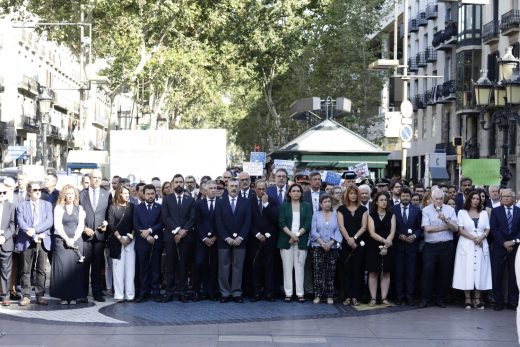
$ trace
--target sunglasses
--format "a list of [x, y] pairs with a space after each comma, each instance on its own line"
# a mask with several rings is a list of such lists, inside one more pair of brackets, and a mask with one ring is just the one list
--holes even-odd
[[7, 193], [7, 191], [0, 191], [0, 195], [6, 195]]
[[32, 192], [40, 192], [43, 190], [41, 189], [32, 189]]

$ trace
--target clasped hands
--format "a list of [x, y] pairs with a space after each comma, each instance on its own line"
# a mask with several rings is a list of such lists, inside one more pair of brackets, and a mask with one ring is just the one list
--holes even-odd
[[416, 238], [415, 238], [414, 234], [407, 236], [403, 234], [402, 233], [399, 237], [399, 241], [400, 240], [404, 242], [411, 243], [409, 244], [413, 243]]
[[238, 237], [233, 239], [234, 238], [230, 238], [232, 237], [228, 238], [226, 242], [227, 242], [229, 246], [234, 247], [238, 247], [242, 243], [242, 239]]
[[335, 241], [333, 240], [332, 240], [328, 242], [323, 242], [323, 240], [320, 244], [320, 245], [323, 249], [325, 252], [329, 252], [333, 245]]

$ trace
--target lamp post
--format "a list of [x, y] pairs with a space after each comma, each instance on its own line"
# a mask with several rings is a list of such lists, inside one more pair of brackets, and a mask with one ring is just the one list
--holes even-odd
[[[476, 103], [481, 109], [480, 116], [480, 122], [482, 129], [487, 130], [496, 125], [503, 135], [501, 162], [500, 173], [502, 178], [501, 183], [501, 187], [507, 187], [511, 178], [511, 174], [508, 164], [509, 152], [510, 130], [516, 131], [516, 125], [520, 123], [520, 116], [518, 112], [520, 105], [520, 73], [519, 60], [512, 55], [512, 47], [509, 47], [506, 52], [503, 58], [498, 60], [499, 68], [499, 81], [495, 83], [491, 82], [487, 76], [487, 70], [481, 70], [481, 76], [478, 81], [474, 84]], [[487, 112], [491, 113], [489, 121], [485, 120], [484, 116]]]
[[41, 153], [41, 162], [43, 167], [46, 172], [47, 169], [48, 153], [47, 138], [47, 129], [49, 122], [49, 112], [51, 108], [51, 104], [53, 99], [51, 95], [48, 92], [46, 88], [42, 88], [40, 94], [37, 99], [40, 118], [39, 120], [41, 125]]

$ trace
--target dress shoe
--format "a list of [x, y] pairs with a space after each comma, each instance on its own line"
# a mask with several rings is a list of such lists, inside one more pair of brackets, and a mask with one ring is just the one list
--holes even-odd
[[446, 308], [446, 303], [445, 305], [444, 301], [440, 300], [438, 302], [437, 300], [436, 306], [440, 307], [441, 308]]
[[10, 306], [11, 302], [10, 301], [6, 296], [2, 301], [1, 305], [4, 306]]
[[426, 301], [424, 300], [423, 300], [418, 304], [418, 308], [426, 308], [428, 305]]
[[242, 297], [240, 296], [236, 296], [238, 297], [234, 297], [233, 299], [235, 303], [242, 303], [244, 302]]
[[228, 303], [230, 300], [230, 298], [231, 297], [228, 296], [220, 298], [220, 303]]
[[139, 303], [144, 302], [148, 300], [148, 297], [145, 295], [141, 295], [137, 297], [136, 297], [134, 301], [137, 303]]
[[93, 296], [94, 301], [101, 302], [105, 302], [105, 299], [101, 294], [97, 294]]
[[194, 294], [192, 297], [192, 301], [197, 302], [201, 300], [201, 296], [198, 294]]
[[499, 311], [503, 310], [503, 304], [495, 304], [494, 309], [495, 311]]
[[30, 298], [28, 297], [23, 297], [19, 302], [19, 306], [28, 306], [30, 303]]
[[266, 301], [271, 302], [275, 302], [276, 300], [273, 296], [269, 295], [268, 294], [265, 298]]
[[10, 295], [10, 300], [20, 300], [22, 298], [20, 294], [16, 292], [11, 292]]
[[36, 304], [43, 306], [47, 306], [48, 305], [48, 301], [46, 300], [42, 297], [38, 297], [36, 301]]
[[161, 303], [162, 302], [161, 297], [159, 294], [155, 294], [157, 295], [152, 295], [152, 300], [157, 303]]
[[173, 299], [173, 295], [171, 294], [164, 294], [161, 298], [161, 302], [171, 302]]
[[79, 304], [84, 304], [88, 303], [88, 299], [86, 298], [80, 298], [75, 301]]
[[394, 301], [394, 304], [397, 306], [401, 306], [403, 303], [403, 301], [399, 299], [398, 299]]
[[506, 307], [508, 310], [515, 310], [517, 309], [517, 305], [511, 304], [507, 304]]
[[406, 304], [409, 306], [414, 306], [414, 302], [413, 299], [406, 299]]
[[179, 296], [179, 301], [183, 303], [188, 303], [189, 301], [189, 299], [187, 295], [183, 295]]
[[260, 300], [261, 299], [260, 295], [255, 295], [251, 298], [251, 302], [256, 302]]

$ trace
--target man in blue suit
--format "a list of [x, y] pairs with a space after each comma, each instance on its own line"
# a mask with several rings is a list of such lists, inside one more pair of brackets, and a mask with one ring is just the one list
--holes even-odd
[[255, 197], [251, 201], [251, 234], [248, 240], [248, 258], [251, 258], [251, 271], [253, 295], [252, 300], [254, 302], [260, 300], [263, 286], [263, 295], [267, 301], [274, 301], [274, 261], [276, 250], [276, 242], [278, 234], [278, 204], [275, 198], [269, 197], [266, 193], [266, 181], [262, 179], [255, 181]]
[[166, 291], [162, 299], [163, 302], [172, 301], [174, 292], [175, 272], [178, 266], [179, 278], [179, 299], [183, 302], [188, 302], [187, 289], [188, 291], [188, 264], [194, 242], [194, 231], [196, 206], [195, 201], [191, 195], [184, 193], [184, 179], [182, 175], [176, 174], [171, 183], [173, 187], [174, 193], [162, 198], [162, 219], [164, 226], [164, 245], [166, 253], [166, 272], [165, 276], [166, 286]]
[[286, 193], [288, 188], [287, 185], [288, 174], [286, 169], [281, 168], [276, 171], [275, 176], [275, 185], [268, 187], [266, 191], [267, 195], [272, 198], [277, 200], [278, 205], [281, 205], [285, 198]]
[[22, 279], [22, 286], [23, 298], [19, 303], [20, 307], [30, 305], [31, 272], [34, 260], [36, 256], [35, 292], [36, 296], [36, 303], [40, 305], [47, 305], [47, 301], [43, 299], [45, 287], [45, 264], [47, 256], [47, 252], [51, 247], [50, 230], [53, 225], [52, 203], [40, 199], [42, 189], [39, 183], [33, 182], [28, 185], [28, 190], [30, 193], [30, 200], [21, 202], [17, 208], [17, 219], [19, 230], [16, 243], [16, 250], [22, 253], [23, 262]]
[[4, 296], [2, 300], [2, 306], [10, 306], [9, 283], [11, 277], [12, 261], [12, 256], [14, 248], [15, 226], [15, 206], [8, 201], [7, 198], [8, 188], [2, 183], [0, 183], [0, 288]]
[[508, 289], [507, 308], [515, 310], [517, 306], [519, 292], [516, 284], [515, 267], [514, 268], [515, 258], [520, 241], [520, 209], [514, 205], [515, 194], [511, 189], [507, 188], [501, 190], [500, 194], [501, 206], [493, 208], [490, 219], [490, 229], [493, 240], [493, 252], [491, 253], [492, 271], [493, 293], [495, 301], [495, 310], [502, 310], [504, 306], [504, 296], [502, 287], [504, 271], [508, 271]]
[[[215, 216], [218, 238], [218, 256], [219, 268], [218, 279], [221, 296], [221, 303], [229, 302], [231, 295], [236, 303], [242, 303], [242, 276], [246, 250], [245, 246], [251, 223], [251, 211], [250, 200], [238, 197], [239, 187], [239, 182], [235, 177], [228, 180], [227, 187], [228, 195], [219, 200], [216, 205]], [[229, 280], [231, 274], [231, 284]]]
[[193, 288], [195, 292], [194, 301], [207, 297], [211, 300], [216, 300], [218, 297], [218, 265], [217, 234], [215, 228], [215, 214], [217, 185], [215, 181], [211, 180], [201, 184], [200, 191], [204, 194], [204, 198], [198, 200], [196, 208], [196, 237], [195, 256], [196, 274], [193, 279]]
[[421, 225], [422, 219], [422, 214], [420, 209], [410, 203], [411, 197], [411, 192], [409, 188], [403, 187], [400, 192], [400, 204], [393, 205], [391, 209], [396, 218], [395, 255], [395, 278], [396, 304], [400, 306], [402, 302], [406, 301], [407, 305], [412, 306], [413, 302], [414, 281], [416, 257], [418, 249], [419, 237], [422, 231]]
[[147, 300], [151, 295], [154, 301], [160, 302], [160, 272], [162, 251], [163, 227], [161, 219], [161, 205], [155, 202], [156, 192], [155, 185], [148, 184], [143, 187], [144, 197], [144, 201], [134, 208], [133, 224], [136, 232], [135, 247], [139, 269], [140, 292], [135, 302], [142, 302]]

